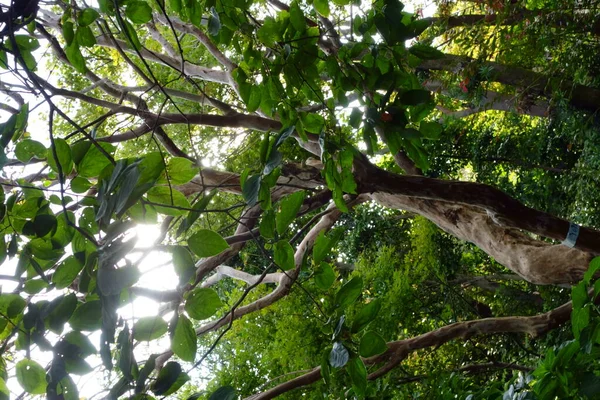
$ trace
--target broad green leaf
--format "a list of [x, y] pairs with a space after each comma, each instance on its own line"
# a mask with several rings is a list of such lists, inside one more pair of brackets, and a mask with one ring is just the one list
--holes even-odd
[[202, 320], [212, 317], [223, 305], [223, 304], [218, 295], [213, 289], [207, 288], [197, 288], [189, 293], [185, 303], [185, 310], [191, 318], [198, 320]]
[[340, 368], [344, 366], [348, 362], [349, 358], [349, 354], [347, 349], [343, 345], [341, 342], [335, 342], [329, 356], [329, 363], [332, 367], [336, 368]]
[[289, 242], [285, 240], [281, 240], [275, 244], [274, 249], [274, 261], [281, 269], [286, 270], [295, 269], [294, 251], [292, 247]]
[[250, 89], [250, 93], [249, 98], [247, 104], [247, 110], [250, 114], [251, 113], [255, 112], [259, 107], [261, 102], [261, 94], [262, 90], [260, 86], [252, 85]]
[[318, 114], [313, 113], [309, 113], [304, 115], [301, 115], [301, 119], [304, 129], [309, 132], [317, 134], [320, 134], [323, 129], [325, 122], [324, 118]]
[[190, 280], [194, 275], [196, 268], [192, 256], [188, 250], [183, 246], [172, 246], [170, 249], [172, 253], [173, 257], [173, 264], [176, 274], [178, 275], [180, 284], [184, 284]]
[[49, 286], [48, 283], [41, 279], [31, 279], [26, 281], [23, 287], [23, 290], [28, 294], [36, 294], [40, 292]]
[[[56, 138], [53, 142], [54, 150], [52, 146], [47, 150], [47, 154], [48, 164], [55, 172], [60, 173], [66, 176], [72, 171], [73, 165], [71, 154], [71, 150], [69, 146], [65, 140]], [[62, 171], [59, 171], [56, 161], [58, 159]], [[54, 153], [56, 151], [56, 159]]]
[[[87, 178], [93, 178], [98, 176], [111, 162], [109, 158], [95, 145], [91, 145], [81, 160], [77, 165], [78, 174], [82, 177]], [[106, 153], [110, 155], [114, 152], [115, 148], [114, 146], [108, 143], [99, 143], [99, 145], [104, 151]]]
[[[98, 268], [97, 277], [97, 285], [100, 293], [107, 296], [120, 294], [122, 290], [130, 287], [136, 283], [140, 276], [140, 273], [137, 267], [133, 265], [129, 265], [115, 269], [112, 265], [102, 265]], [[131, 245], [124, 245], [121, 249], [117, 249], [117, 255], [114, 255], [115, 259], [122, 259], [121, 252], [128, 253], [133, 244], [133, 241]]]
[[379, 335], [372, 331], [370, 331], [365, 333], [365, 335], [361, 339], [359, 347], [359, 352], [362, 357], [371, 357], [382, 353], [387, 350], [387, 345], [384, 339]]
[[59, 264], [57, 268], [52, 276], [52, 282], [56, 285], [57, 289], [65, 288], [71, 285], [79, 273], [83, 269], [83, 265], [73, 256], [69, 256]]
[[219, 33], [221, 29], [221, 23], [220, 18], [218, 13], [214, 7], [212, 7], [208, 22], [208, 28], [209, 34], [213, 36], [217, 36]]
[[28, 393], [35, 395], [44, 394], [46, 391], [46, 373], [43, 367], [33, 360], [23, 359], [16, 364], [16, 374], [17, 380], [23, 389]]
[[436, 122], [432, 121], [422, 121], [420, 124], [420, 131], [423, 136], [427, 139], [433, 140], [437, 140], [439, 139], [443, 129], [442, 125]]
[[27, 304], [25, 300], [20, 296], [16, 294], [11, 294], [8, 293], [4, 294], [0, 294], [0, 312], [4, 315], [10, 318], [14, 318], [23, 312]]
[[325, 262], [321, 262], [315, 269], [314, 277], [315, 283], [319, 289], [324, 290], [329, 289], [335, 280], [335, 273], [331, 265]]
[[133, 339], [140, 341], [150, 341], [158, 338], [165, 334], [168, 330], [168, 326], [166, 322], [159, 316], [153, 317], [147, 317], [141, 318], [134, 323], [133, 328]]
[[62, 333], [65, 323], [67, 323], [71, 317], [77, 306], [77, 299], [76, 294], [72, 293], [52, 300], [51, 305], [55, 306], [48, 316], [47, 323], [49, 329], [56, 333]]
[[590, 283], [592, 279], [596, 274], [599, 269], [600, 271], [600, 257], [594, 257], [591, 261], [589, 265], [589, 267], [584, 276], [583, 280], [588, 283]]
[[320, 231], [314, 243], [313, 250], [313, 260], [315, 264], [319, 264], [322, 261], [328, 256], [330, 251], [337, 243], [341, 238], [344, 232], [340, 228], [328, 236], [325, 235], [325, 231]]
[[73, 22], [69, 21], [65, 21], [62, 26], [62, 31], [63, 37], [67, 46], [71, 45], [75, 37], [74, 25]]
[[295, 0], [291, 5], [289, 10], [290, 16], [290, 21], [296, 31], [300, 32], [304, 32], [306, 28], [306, 20], [303, 12]]
[[166, 186], [156, 186], [151, 188], [147, 192], [147, 197], [149, 202], [151, 202], [158, 212], [166, 215], [177, 216], [185, 214], [191, 207], [190, 203], [184, 195], [179, 191], [173, 188]]
[[194, 254], [200, 257], [210, 257], [218, 254], [229, 248], [229, 246], [225, 240], [217, 233], [211, 230], [205, 229], [200, 229], [188, 239], [188, 245]]
[[182, 369], [180, 364], [176, 362], [171, 361], [166, 364], [160, 371], [157, 378], [151, 386], [151, 389], [154, 394], [158, 396], [166, 396], [169, 391], [175, 384], [182, 373]]
[[305, 198], [306, 193], [303, 191], [299, 191], [291, 194], [287, 196], [281, 200], [279, 210], [276, 216], [276, 226], [278, 234], [283, 234], [287, 229], [290, 223], [294, 220], [302, 205]]
[[[69, 61], [76, 71], [83, 74], [87, 71], [85, 60], [80, 50], [80, 46], [76, 41], [72, 41], [71, 44], [65, 47], [65, 53]], [[50, 161], [50, 156], [48, 158]]]
[[260, 186], [260, 175], [255, 175], [248, 177], [245, 181], [242, 186], [242, 194], [244, 198], [248, 204], [248, 206], [252, 206], [257, 203]]
[[92, 30], [88, 27], [79, 27], [77, 30], [76, 35], [77, 41], [81, 46], [86, 47], [93, 47], [96, 43], [96, 39]]
[[35, 234], [39, 237], [43, 237], [53, 231], [57, 228], [57, 220], [54, 215], [46, 214], [42, 214], [36, 216], [33, 221]]
[[4, 378], [2, 377], [0, 377], [0, 400], [9, 400], [10, 398], [10, 391], [7, 386]]
[[18, 142], [15, 148], [15, 155], [17, 159], [23, 162], [29, 162], [33, 158], [42, 159], [46, 158], [47, 154], [47, 150], [43, 144], [37, 141], [29, 139], [25, 139]]
[[379, 312], [381, 308], [381, 299], [374, 299], [366, 305], [362, 307], [353, 320], [351, 331], [354, 333], [358, 332], [363, 329], [376, 317]]
[[365, 366], [361, 358], [357, 357], [349, 361], [347, 365], [347, 371], [351, 379], [353, 389], [355, 393], [359, 398], [364, 397], [366, 392], [367, 386], [367, 371]]
[[131, 1], [127, 3], [125, 13], [128, 18], [134, 23], [139, 24], [143, 24], [149, 22], [152, 18], [152, 10], [148, 3], [144, 1], [137, 0], [135, 1]]
[[272, 209], [266, 211], [263, 215], [260, 222], [259, 227], [259, 231], [262, 237], [269, 239], [275, 238], [275, 214]]
[[71, 180], [71, 190], [75, 193], [84, 193], [92, 186], [91, 182], [86, 179], [78, 176]]
[[237, 399], [237, 395], [235, 389], [231, 386], [224, 386], [219, 388], [214, 392], [212, 393], [208, 399], [209, 400], [235, 400]]
[[95, 331], [101, 328], [102, 310], [101, 302], [98, 300], [92, 300], [79, 305], [69, 320], [70, 327], [77, 331]]
[[337, 293], [335, 299], [335, 304], [337, 308], [343, 309], [356, 301], [362, 292], [363, 286], [362, 277], [358, 276], [353, 278], [341, 287]]
[[171, 349], [175, 355], [185, 361], [191, 362], [195, 359], [197, 348], [197, 337], [193, 326], [190, 320], [186, 316], [182, 314], [178, 318], [174, 334], [171, 341]]
[[329, 2], [326, 0], [313, 0], [313, 5], [316, 11], [320, 14], [325, 17], [329, 17], [330, 11]]
[[439, 50], [436, 49], [430, 46], [425, 45], [421, 44], [416, 44], [409, 48], [409, 52], [414, 55], [420, 58], [425, 60], [438, 59], [444, 58], [445, 54]]
[[401, 95], [400, 100], [401, 104], [413, 106], [429, 102], [431, 98], [431, 94], [429, 91], [420, 89], [410, 90], [405, 92]]
[[99, 12], [92, 8], [86, 8], [80, 12], [78, 19], [78, 25], [82, 27], [86, 27], [91, 24], [99, 17]]
[[184, 184], [192, 180], [198, 173], [198, 167], [196, 167], [192, 161], [186, 158], [176, 157], [169, 160], [166, 170], [168, 176], [160, 180], [172, 185], [179, 185]]
[[63, 340], [73, 345], [78, 347], [78, 350], [82, 357], [86, 357], [93, 354], [97, 353], [96, 347], [92, 343], [88, 337], [80, 332], [76, 331], [69, 331], [63, 338]]

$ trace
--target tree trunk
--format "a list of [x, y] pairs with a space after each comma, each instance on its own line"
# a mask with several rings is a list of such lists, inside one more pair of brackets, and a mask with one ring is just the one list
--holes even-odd
[[480, 61], [464, 56], [445, 54], [442, 58], [433, 60], [423, 60], [417, 68], [424, 70], [439, 70], [457, 72], [461, 70], [469, 63], [476, 63], [481, 67], [490, 69], [489, 76], [484, 78], [488, 80], [519, 88], [525, 92], [550, 98], [558, 91], [566, 94], [570, 99], [570, 105], [583, 111], [596, 112], [600, 107], [600, 89], [578, 84], [568, 80], [549, 76], [518, 67], [506, 65], [490, 61]]

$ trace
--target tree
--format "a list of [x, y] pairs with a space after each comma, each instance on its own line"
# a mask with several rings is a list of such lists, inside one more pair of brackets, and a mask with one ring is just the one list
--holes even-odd
[[[0, 294], [0, 320], [3, 360], [0, 394], [8, 398], [9, 370], [25, 393], [52, 398], [79, 398], [73, 376], [91, 373], [88, 357], [99, 357], [103, 371], [115, 371], [102, 394], [109, 398], [152, 398], [191, 392], [187, 383], [200, 366], [208, 365], [215, 387], [209, 399], [232, 399], [239, 393], [254, 399], [273, 398], [318, 382], [337, 396], [408, 395], [408, 389], [384, 380], [402, 364], [421, 370], [439, 365], [426, 357], [412, 361], [413, 353], [461, 339], [502, 334], [526, 334], [536, 337], [573, 322], [574, 344], [567, 345], [565, 361], [581, 364], [573, 383], [544, 387], [558, 369], [537, 370], [532, 390], [541, 396], [589, 395], [597, 383], [594, 360], [596, 316], [588, 292], [598, 265], [600, 231], [528, 203], [523, 193], [508, 194], [493, 185], [464, 179], [435, 165], [453, 145], [446, 135], [463, 121], [437, 121], [436, 107], [456, 111], [457, 95], [446, 87], [459, 76], [463, 92], [479, 90], [482, 109], [510, 110], [509, 92], [520, 89], [529, 102], [515, 111], [535, 116], [559, 97], [568, 117], [582, 125], [600, 108], [598, 81], [567, 68], [561, 78], [535, 64], [541, 54], [532, 51], [531, 65], [511, 65], [497, 60], [498, 45], [479, 44], [480, 60], [461, 52], [461, 40], [448, 45], [445, 53], [432, 46], [434, 37], [472, 28], [490, 38], [498, 26], [520, 29], [530, 11], [507, 7], [507, 17], [455, 16], [448, 20], [420, 19], [395, 0], [378, 1], [365, 8], [351, 2], [254, 2], [243, 0], [145, 2], [130, 0], [122, 2], [99, 1], [97, 8], [80, 3], [14, 3], [2, 7], [1, 65], [13, 76], [0, 84], [9, 101], [1, 108], [10, 115], [0, 127], [3, 179], [1, 254], [16, 270], [1, 279], [14, 282], [12, 292]], [[403, 379], [445, 392], [502, 396], [504, 381], [515, 391], [529, 391], [528, 384], [500, 374], [493, 383], [458, 377], [426, 386], [425, 380], [445, 380], [447, 375], [414, 374]], [[441, 353], [451, 366], [463, 358], [482, 361], [453, 368], [460, 373], [533, 369], [515, 362], [521, 350], [510, 348], [510, 360], [489, 359], [455, 348]], [[167, 252], [178, 283], [166, 291], [140, 283], [145, 256]], [[573, 291], [573, 303], [551, 304], [518, 280], [540, 285], [569, 285], [584, 279]], [[136, 224], [160, 224], [160, 236], [141, 258], [131, 260], [137, 243], [130, 236]], [[566, 31], [583, 41], [597, 33], [597, 21], [579, 11], [568, 15], [576, 28]], [[143, 318], [125, 317], [122, 308], [141, 296], [157, 302], [157, 312]], [[228, 354], [246, 346], [242, 378], [232, 382]], [[562, 29], [557, 3], [534, 10]], [[287, 332], [286, 346], [259, 353], [278, 332]], [[532, 315], [494, 315], [494, 309], [517, 311], [520, 303], [530, 302]], [[430, 314], [395, 310], [397, 302], [434, 311]], [[42, 122], [31, 121], [37, 100], [47, 111]], [[143, 341], [167, 345], [160, 352], [141, 351]], [[295, 361], [289, 354], [305, 339], [305, 356]], [[484, 294], [504, 289], [505, 307]], [[48, 366], [34, 361], [38, 353], [50, 354]], [[374, 154], [387, 145], [386, 158], [377, 163]], [[210, 395], [201, 388], [189, 398]], [[246, 328], [240, 319], [256, 323]]]

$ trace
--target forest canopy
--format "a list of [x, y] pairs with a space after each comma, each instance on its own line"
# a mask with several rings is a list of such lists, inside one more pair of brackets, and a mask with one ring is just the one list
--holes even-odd
[[359, 1], [347, 0], [119, 0], [79, 1], [14, 0], [0, 5], [0, 228], [0, 398], [93, 399], [339, 399], [591, 399], [600, 397], [600, 319], [597, 296], [600, 292], [600, 212], [598, 182], [600, 167], [600, 6], [596, 0], [442, 0], [424, 8], [394, 0]]

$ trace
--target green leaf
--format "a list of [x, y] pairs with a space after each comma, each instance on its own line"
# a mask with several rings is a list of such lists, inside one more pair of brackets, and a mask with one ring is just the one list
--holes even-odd
[[26, 281], [23, 287], [23, 290], [28, 294], [36, 294], [40, 292], [44, 289], [48, 287], [48, 283], [41, 279], [32, 279]]
[[10, 391], [7, 386], [4, 378], [2, 377], [0, 377], [0, 400], [9, 400], [10, 398]]
[[172, 216], [184, 215], [192, 207], [183, 193], [173, 188], [166, 186], [156, 186], [151, 188], [147, 192], [147, 197], [149, 202], [153, 203], [153, 205], [159, 213]]
[[37, 237], [43, 237], [57, 228], [57, 218], [53, 215], [46, 214], [42, 214], [36, 216], [33, 221], [34, 226], [34, 230]]
[[185, 303], [185, 310], [191, 318], [198, 320], [202, 320], [212, 317], [223, 305], [223, 304], [218, 295], [213, 289], [207, 288], [196, 288], [195, 290], [189, 293]]
[[133, 328], [133, 339], [140, 341], [150, 341], [158, 338], [165, 334], [168, 330], [168, 326], [166, 322], [159, 316], [152, 317], [147, 317], [141, 318], [134, 323]]
[[367, 371], [365, 366], [362, 360], [358, 356], [349, 361], [347, 365], [347, 371], [351, 379], [353, 389], [356, 395], [360, 397], [364, 397], [366, 392], [367, 386]]
[[330, 11], [329, 5], [329, 1], [327, 0], [313, 0], [313, 5], [316, 11], [320, 14], [325, 17], [329, 17]]
[[[107, 265], [105, 263], [98, 268], [97, 279], [97, 286], [100, 292], [106, 296], [121, 294], [122, 290], [130, 287], [136, 283], [140, 276], [140, 273], [137, 267], [133, 265], [129, 265], [118, 268], [114, 268], [113, 265]], [[110, 257], [114, 260], [121, 259], [125, 254], [129, 252], [134, 242], [130, 245], [124, 244], [123, 247], [117, 248], [114, 255]], [[103, 256], [99, 258], [102, 260]]]
[[152, 18], [152, 10], [148, 3], [144, 1], [137, 0], [128, 2], [126, 8], [125, 13], [129, 20], [137, 24], [143, 24], [149, 22]]
[[290, 21], [295, 30], [299, 32], [304, 32], [306, 28], [306, 20], [303, 12], [296, 1], [291, 4], [289, 11], [290, 17]]
[[259, 225], [259, 231], [262, 237], [269, 239], [275, 238], [275, 214], [273, 210], [267, 210], [263, 215]]
[[88, 337], [80, 332], [76, 331], [71, 331], [64, 335], [63, 340], [67, 342], [78, 347], [78, 350], [82, 357], [86, 357], [93, 354], [98, 353], [94, 345], [93, 345]]
[[342, 309], [348, 306], [356, 301], [362, 292], [363, 286], [363, 282], [361, 277], [358, 276], [353, 278], [345, 284], [340, 288], [336, 295], [335, 302], [336, 307]]
[[584, 276], [583, 280], [589, 284], [594, 276], [600, 268], [600, 257], [594, 257], [591, 261], [589, 265], [588, 269], [584, 275]]
[[248, 177], [242, 185], [242, 194], [247, 203], [250, 207], [257, 203], [260, 186], [260, 175], [255, 175]]
[[24, 390], [28, 393], [36, 395], [43, 394], [46, 392], [46, 373], [43, 367], [33, 360], [23, 359], [16, 364], [16, 376], [19, 383]]
[[57, 165], [56, 160], [52, 146], [47, 150], [47, 156], [48, 164], [56, 173], [62, 172], [63, 175], [68, 175], [71, 171], [73, 167], [73, 163], [71, 155], [71, 150], [69, 146], [65, 140], [56, 138], [53, 142], [57, 157], [61, 167], [62, 171], [59, 171]]
[[413, 106], [429, 102], [431, 99], [431, 94], [429, 91], [420, 89], [413, 89], [415, 90], [410, 90], [403, 93], [400, 98], [400, 102], [404, 105], [408, 105]]
[[348, 362], [349, 358], [349, 354], [347, 349], [343, 345], [341, 342], [335, 342], [329, 356], [329, 363], [332, 367], [336, 368], [340, 368], [344, 366]]
[[70, 327], [77, 331], [95, 331], [101, 329], [102, 309], [101, 302], [98, 300], [91, 300], [79, 305], [69, 320]]
[[200, 257], [210, 257], [218, 254], [229, 248], [229, 246], [225, 240], [216, 232], [206, 229], [201, 229], [192, 235], [188, 240], [188, 245], [194, 254]]
[[173, 264], [176, 274], [178, 275], [180, 284], [184, 284], [190, 280], [194, 275], [196, 268], [192, 256], [186, 247], [180, 246], [173, 246], [170, 248], [173, 255]]
[[80, 12], [78, 19], [78, 25], [82, 27], [86, 27], [91, 24], [99, 17], [99, 12], [92, 8], [86, 8]]
[[[111, 163], [110, 159], [95, 145], [91, 145], [83, 157], [77, 165], [78, 174], [82, 177], [87, 178], [95, 178]], [[99, 143], [99, 146], [108, 154], [112, 154], [116, 150], [114, 146], [108, 143]]]
[[294, 251], [292, 247], [289, 242], [285, 240], [281, 240], [275, 244], [274, 249], [274, 261], [281, 269], [286, 270], [295, 269]]
[[79, 27], [77, 30], [76, 35], [77, 41], [81, 46], [86, 47], [91, 47], [95, 45], [96, 43], [96, 39], [92, 30], [88, 27]]
[[427, 139], [434, 140], [438, 140], [440, 137], [443, 129], [442, 125], [436, 122], [422, 121], [420, 124], [420, 131], [423, 136]]
[[325, 231], [320, 231], [314, 243], [313, 250], [313, 260], [315, 264], [318, 264], [326, 258], [331, 250], [337, 243], [341, 238], [345, 231], [338, 229], [332, 235], [328, 236], [325, 235]]
[[354, 333], [358, 332], [365, 328], [378, 314], [381, 308], [381, 299], [374, 299], [362, 308], [361, 309], [354, 318], [351, 330]]
[[430, 46], [425, 45], [421, 44], [416, 44], [409, 48], [409, 52], [417, 57], [425, 60], [440, 59], [445, 57], [444, 53]]
[[78, 305], [76, 294], [72, 293], [67, 295], [56, 298], [50, 303], [53, 308], [48, 317], [47, 322], [49, 329], [58, 334], [63, 331], [65, 323], [67, 323]]
[[[87, 70], [85, 63], [85, 60], [80, 50], [79, 44], [75, 40], [71, 44], [65, 47], [65, 53], [69, 61], [76, 71], [80, 73], [84, 74]], [[50, 157], [47, 158], [50, 160]]]
[[22, 313], [26, 305], [25, 300], [20, 296], [16, 294], [0, 294], [0, 312], [10, 318], [14, 318]]
[[184, 184], [192, 180], [198, 173], [198, 169], [192, 161], [186, 158], [179, 157], [175, 157], [170, 159], [167, 166], [166, 171], [168, 174], [168, 181], [165, 177], [164, 182], [167, 182], [172, 185], [179, 185]]
[[335, 281], [335, 273], [331, 265], [331, 264], [325, 262], [321, 262], [317, 268], [316, 266], [314, 275], [315, 283], [320, 290], [328, 290]]
[[281, 200], [279, 210], [276, 216], [276, 227], [279, 234], [283, 234], [287, 229], [290, 223], [294, 220], [302, 205], [304, 201], [306, 194], [304, 191], [299, 191], [291, 194], [287, 196]]
[[325, 122], [324, 118], [318, 114], [312, 113], [308, 113], [300, 116], [304, 129], [309, 132], [317, 134], [320, 134], [323, 129]]
[[211, 12], [209, 16], [208, 25], [208, 30], [209, 34], [213, 36], [217, 36], [219, 33], [221, 29], [221, 23], [219, 15], [215, 8], [216, 7], [211, 7]]
[[52, 276], [52, 281], [56, 286], [57, 289], [62, 289], [67, 287], [71, 285], [79, 273], [83, 268], [84, 265], [77, 260], [74, 256], [70, 256], [63, 260], [59, 265]]
[[154, 382], [151, 386], [151, 389], [154, 394], [158, 396], [166, 396], [175, 385], [179, 378], [182, 373], [182, 369], [180, 364], [176, 362], [169, 362], [159, 372], [158, 376]]
[[365, 333], [365, 335], [361, 339], [359, 347], [359, 352], [362, 357], [371, 357], [382, 353], [387, 350], [387, 345], [384, 339], [379, 335], [372, 331], [370, 331]]
[[75, 193], [84, 193], [93, 185], [86, 179], [78, 176], [71, 180], [71, 190]]
[[47, 155], [47, 150], [43, 144], [37, 141], [29, 139], [25, 139], [18, 142], [15, 148], [15, 155], [17, 159], [25, 163], [29, 162], [33, 158], [40, 159], [44, 159]]
[[190, 320], [184, 315], [179, 315], [178, 318], [174, 334], [171, 341], [171, 349], [175, 355], [176, 355], [184, 361], [193, 362], [195, 358], [197, 349], [197, 339], [195, 330]]
[[587, 286], [584, 282], [580, 282], [577, 286], [572, 287], [572, 291], [571, 295], [573, 303], [573, 308], [576, 309], [582, 308], [590, 300], [587, 291]]
[[255, 85], [251, 85], [249, 98], [247, 104], [247, 110], [250, 114], [251, 113], [255, 112], [259, 107], [261, 103], [262, 90], [261, 87]]
[[237, 396], [235, 389], [231, 386], [222, 386], [212, 393], [208, 399], [209, 400], [234, 400], [238, 397]]

